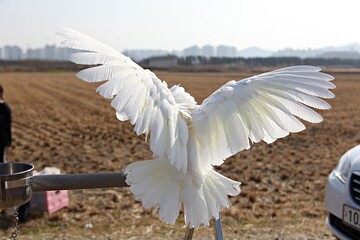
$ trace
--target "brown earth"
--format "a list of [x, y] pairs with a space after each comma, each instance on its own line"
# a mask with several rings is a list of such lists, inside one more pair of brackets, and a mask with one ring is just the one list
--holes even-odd
[[[321, 111], [325, 121], [319, 124], [306, 124], [307, 129], [301, 133], [293, 134], [270, 145], [261, 143], [228, 159], [218, 170], [226, 176], [242, 182], [242, 191], [239, 196], [231, 198], [232, 207], [222, 212], [225, 239], [333, 239], [325, 224], [326, 212], [324, 208], [324, 190], [328, 175], [336, 165], [339, 158], [346, 150], [360, 143], [360, 134], [358, 130], [360, 126], [360, 100], [357, 96], [360, 91], [359, 73], [334, 73], [337, 89], [335, 89], [336, 98], [329, 101], [333, 108], [328, 111]], [[0, 73], [0, 83], [5, 87], [5, 98], [13, 110], [13, 144], [8, 153], [8, 162], [28, 162], [34, 164], [37, 171], [47, 166], [59, 167], [63, 173], [87, 173], [113, 171], [123, 171], [126, 165], [134, 161], [151, 158], [151, 152], [143, 137], [136, 136], [128, 122], [123, 123], [117, 120], [108, 100], [103, 99], [95, 93], [96, 84], [87, 84], [75, 78], [75, 73]], [[185, 230], [182, 214], [174, 226], [165, 225], [133, 199], [128, 189], [113, 189], [78, 190], [70, 191], [70, 206], [52, 215], [31, 216], [30, 221], [21, 225], [19, 239], [180, 239], [184, 236]], [[179, 83], [200, 102], [225, 82], [234, 79], [241, 79], [250, 75], [239, 73], [179, 73], [157, 72], [157, 75], [171, 86]], [[0, 217], [0, 239], [9, 238], [11, 231], [11, 217], [7, 215]], [[213, 239], [213, 232], [211, 228], [202, 227], [194, 233], [194, 239]], [[92, 223], [92, 228], [85, 228], [86, 223]]]

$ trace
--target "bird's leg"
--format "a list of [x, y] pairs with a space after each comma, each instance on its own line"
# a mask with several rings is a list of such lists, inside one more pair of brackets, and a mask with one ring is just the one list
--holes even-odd
[[193, 235], [194, 231], [194, 230], [195, 229], [190, 227], [190, 222], [186, 229], [185, 240], [192, 240]]
[[215, 240], [223, 240], [223, 236], [222, 225], [220, 216], [220, 212], [219, 214], [219, 218], [216, 220], [215, 221], [214, 227], [215, 233]]

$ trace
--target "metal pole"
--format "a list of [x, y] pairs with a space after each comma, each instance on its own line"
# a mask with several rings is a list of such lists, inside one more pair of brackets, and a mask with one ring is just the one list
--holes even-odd
[[223, 237], [222, 225], [220, 216], [220, 212], [219, 214], [219, 218], [215, 221], [215, 240], [221, 240], [225, 239]]
[[97, 188], [125, 187], [129, 186], [125, 183], [127, 173], [119, 172], [115, 173], [105, 173], [83, 174], [69, 174], [41, 175], [37, 175], [33, 176], [31, 180], [32, 190], [35, 192], [41, 191], [62, 190], [86, 189]]

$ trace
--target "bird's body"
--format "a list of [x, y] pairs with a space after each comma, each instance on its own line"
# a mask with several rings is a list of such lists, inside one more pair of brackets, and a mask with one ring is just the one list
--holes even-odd
[[186, 225], [197, 228], [202, 224], [208, 225], [210, 218], [219, 218], [219, 211], [230, 206], [228, 195], [234, 196], [240, 193], [240, 183], [227, 178], [213, 170], [213, 166], [221, 165], [224, 160], [242, 150], [250, 148], [252, 143], [263, 141], [269, 143], [286, 136], [291, 132], [298, 132], [306, 128], [296, 117], [315, 123], [322, 121], [322, 117], [308, 106], [320, 109], [329, 109], [330, 105], [320, 98], [331, 98], [335, 96], [328, 90], [336, 87], [330, 82], [334, 77], [320, 72], [321, 68], [309, 66], [300, 66], [290, 67], [262, 74], [239, 81], [233, 80], [222, 86], [210, 96], [200, 105], [180, 86], [174, 86], [170, 88], [152, 72], [144, 69], [117, 51], [85, 35], [70, 29], [62, 28], [60, 33], [66, 40], [62, 42], [65, 46], [85, 51], [73, 54], [70, 59], [77, 64], [101, 65], [80, 71], [76, 76], [88, 82], [108, 81], [98, 87], [99, 94], [106, 98], [113, 99], [111, 103], [119, 120], [123, 121], [128, 120], [134, 125], [134, 130], [138, 135], [145, 134], [147, 139], [150, 133], [150, 146], [155, 159], [131, 163], [126, 169], [129, 173], [126, 180], [130, 186], [130, 190], [145, 208], [159, 210], [159, 219], [170, 224], [174, 224], [183, 205]]

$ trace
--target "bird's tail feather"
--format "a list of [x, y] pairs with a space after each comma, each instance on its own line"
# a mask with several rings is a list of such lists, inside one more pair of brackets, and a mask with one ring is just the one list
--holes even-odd
[[136, 200], [141, 201], [144, 208], [154, 208], [154, 212], [159, 211], [159, 219], [168, 224], [174, 224], [179, 214], [182, 205], [183, 205], [186, 225], [196, 228], [202, 224], [207, 225], [212, 217], [218, 219], [221, 208], [228, 208], [230, 205], [227, 195], [235, 196], [240, 193], [240, 183], [232, 180], [212, 170], [208, 171], [204, 177], [204, 181], [200, 184], [194, 182], [191, 176], [185, 176], [181, 178], [176, 174], [176, 170], [166, 161], [156, 159], [154, 160], [141, 161], [130, 164], [125, 171], [129, 172], [126, 181], [130, 186], [130, 190], [134, 195]]
[[164, 222], [170, 224], [174, 224], [179, 214], [181, 203], [179, 197], [179, 193], [181, 189], [180, 183], [171, 176], [171, 171], [168, 170], [168, 165], [165, 161], [159, 160], [149, 160], [143, 161], [135, 162], [127, 166], [126, 171], [129, 172], [126, 181], [130, 186], [130, 190], [133, 194], [136, 200], [141, 201], [144, 208], [149, 209], [154, 207], [154, 213], [159, 209], [159, 219]]
[[213, 170], [209, 170], [206, 175], [204, 183], [200, 187], [191, 182], [186, 184], [181, 194], [181, 197], [184, 207], [185, 222], [187, 226], [196, 228], [203, 224], [207, 226], [209, 225], [209, 220], [213, 217], [217, 220], [219, 217], [219, 213], [221, 209], [230, 207], [230, 202], [227, 195], [234, 196], [240, 194], [240, 183], [232, 180], [220, 174]]

